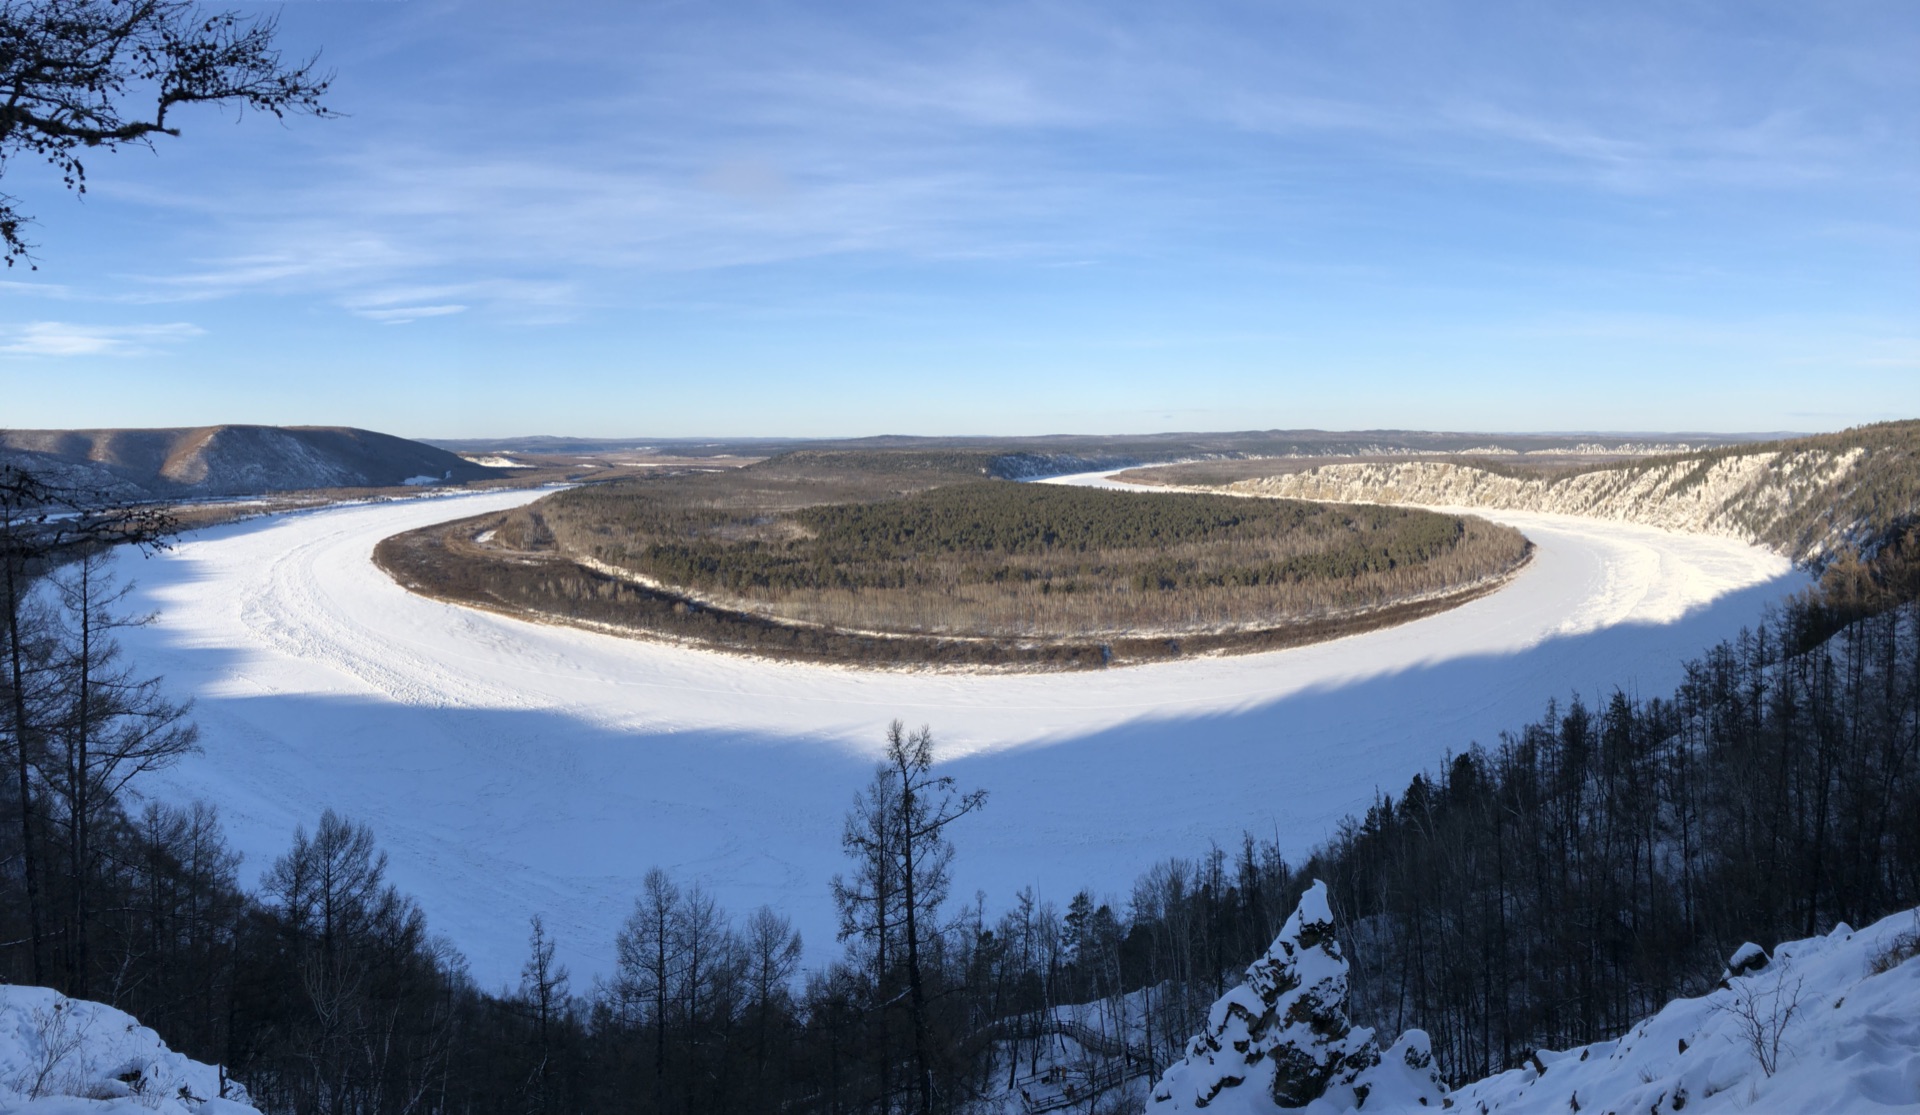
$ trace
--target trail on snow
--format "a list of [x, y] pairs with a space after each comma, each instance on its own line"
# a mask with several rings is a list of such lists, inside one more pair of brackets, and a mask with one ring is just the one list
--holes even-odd
[[147, 784], [163, 800], [217, 803], [251, 880], [327, 807], [371, 825], [391, 857], [393, 878], [467, 955], [485, 987], [512, 981], [523, 958], [528, 916], [542, 913], [580, 979], [610, 969], [613, 937], [650, 866], [701, 879], [736, 915], [768, 902], [795, 918], [815, 962], [834, 952], [829, 879], [841, 869], [840, 822], [893, 717], [932, 726], [949, 773], [992, 794], [985, 813], [956, 834], [956, 897], [986, 890], [991, 911], [1026, 884], [1063, 903], [1081, 886], [1120, 897], [1155, 859], [1233, 844], [1244, 829], [1297, 854], [1327, 835], [1333, 822], [1455, 751], [1536, 717], [1548, 699], [1624, 686], [1650, 695], [1671, 688], [1685, 659], [1757, 620], [1763, 607], [1804, 583], [1779, 556], [1728, 540], [1555, 515], [1475, 512], [1523, 530], [1538, 547], [1534, 561], [1502, 591], [1417, 622], [1287, 651], [1091, 672], [1012, 675], [891, 673], [763, 661], [515, 620], [415, 597], [371, 564], [376, 542], [397, 532], [525, 503], [541, 493], [516, 491], [346, 507], [224, 526], [192, 535], [164, 557], [122, 562], [160, 621], [128, 638], [130, 655], [196, 704], [204, 750]]

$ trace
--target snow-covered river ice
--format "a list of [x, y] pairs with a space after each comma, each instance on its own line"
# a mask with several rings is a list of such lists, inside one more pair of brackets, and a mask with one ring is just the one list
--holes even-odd
[[701, 881], [736, 915], [768, 902], [795, 919], [816, 962], [834, 951], [829, 879], [842, 868], [840, 823], [893, 718], [932, 726], [948, 774], [991, 793], [985, 813], [956, 827], [956, 897], [986, 891], [990, 917], [1026, 884], [1063, 905], [1082, 886], [1123, 901], [1134, 877], [1157, 859], [1235, 845], [1246, 830], [1298, 854], [1327, 835], [1335, 821], [1454, 751], [1537, 717], [1550, 697], [1602, 694], [1616, 685], [1650, 696], [1671, 689], [1686, 658], [1755, 621], [1764, 606], [1804, 583], [1781, 557], [1732, 541], [1562, 516], [1482, 513], [1523, 530], [1538, 546], [1534, 560], [1507, 588], [1416, 623], [1292, 650], [1083, 673], [1008, 675], [892, 673], [774, 663], [513, 620], [419, 598], [398, 587], [369, 560], [378, 540], [403, 530], [528, 502], [541, 493], [516, 491], [343, 507], [201, 530], [161, 557], [122, 563], [160, 621], [127, 637], [132, 659], [195, 702], [203, 750], [145, 784], [155, 797], [217, 803], [250, 883], [326, 807], [371, 825], [391, 858], [390, 875], [466, 954], [483, 986], [511, 983], [524, 957], [528, 916], [541, 912], [580, 984], [611, 967], [614, 934], [651, 866]]

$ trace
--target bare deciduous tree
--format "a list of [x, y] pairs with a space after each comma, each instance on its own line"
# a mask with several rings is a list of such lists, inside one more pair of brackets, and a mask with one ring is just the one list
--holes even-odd
[[122, 658], [115, 631], [151, 622], [151, 615], [130, 615], [119, 610], [133, 587], [114, 576], [109, 552], [98, 550], [82, 554], [53, 579], [67, 622], [68, 647], [59, 665], [66, 713], [51, 736], [57, 745], [48, 781], [66, 813], [71, 920], [67, 928], [68, 994], [85, 999], [89, 994], [90, 903], [94, 870], [93, 831], [100, 818], [111, 815], [128, 783], [143, 773], [169, 765], [195, 748], [198, 730], [188, 719], [190, 704], [171, 701], [161, 691], [159, 678], [143, 678]]
[[162, 508], [116, 501], [105, 493], [61, 486], [12, 464], [0, 464], [0, 600], [6, 648], [7, 731], [11, 738], [30, 944], [33, 982], [45, 983], [45, 931], [35, 821], [34, 771], [54, 726], [47, 721], [52, 704], [34, 701], [46, 688], [44, 677], [29, 677], [36, 641], [45, 643], [45, 632], [23, 622], [28, 613], [35, 582], [60, 563], [127, 543], [149, 552], [165, 548], [176, 527], [172, 516]]

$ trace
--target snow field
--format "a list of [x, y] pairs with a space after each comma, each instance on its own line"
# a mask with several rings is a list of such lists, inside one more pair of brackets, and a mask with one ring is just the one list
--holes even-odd
[[370, 563], [374, 544], [399, 531], [528, 502], [541, 493], [514, 491], [354, 506], [233, 524], [192, 535], [166, 556], [122, 564], [141, 584], [135, 605], [160, 610], [160, 621], [128, 638], [130, 656], [196, 703], [204, 750], [146, 784], [161, 799], [217, 803], [250, 881], [328, 806], [375, 828], [397, 884], [420, 899], [434, 928], [461, 947], [485, 987], [513, 981], [524, 955], [527, 917], [541, 912], [580, 982], [611, 967], [613, 937], [650, 866], [702, 881], [736, 915], [768, 902], [795, 919], [815, 963], [835, 953], [828, 880], [841, 869], [840, 821], [894, 717], [932, 725], [948, 773], [991, 792], [986, 812], [957, 829], [956, 900], [987, 892], [990, 914], [1025, 884], [1063, 904], [1079, 888], [1121, 896], [1154, 859], [1235, 843], [1244, 829], [1298, 853], [1324, 837], [1337, 819], [1456, 750], [1537, 717], [1548, 698], [1620, 685], [1653, 695], [1673, 686], [1682, 660], [1756, 620], [1763, 606], [1804, 583], [1780, 557], [1729, 540], [1551, 515], [1477, 512], [1525, 531], [1538, 552], [1514, 582], [1490, 596], [1415, 623], [1288, 651], [1085, 673], [1000, 675], [875, 671], [775, 663], [514, 620], [412, 596]]

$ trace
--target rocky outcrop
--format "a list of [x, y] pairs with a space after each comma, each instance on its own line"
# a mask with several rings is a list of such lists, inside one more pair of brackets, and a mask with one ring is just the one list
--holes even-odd
[[1185, 1059], [1169, 1068], [1152, 1093], [1147, 1110], [1161, 1115], [1205, 1110], [1222, 1115], [1302, 1108], [1314, 1103], [1337, 1111], [1363, 1106], [1370, 1096], [1392, 1095], [1394, 1102], [1437, 1103], [1443, 1091], [1424, 1032], [1411, 1031], [1383, 1053], [1370, 1029], [1353, 1027], [1347, 1013], [1348, 966], [1338, 943], [1324, 883], [1314, 882], [1267, 952], [1246, 969], [1246, 981], [1214, 1003], [1205, 1029], [1188, 1044]]

